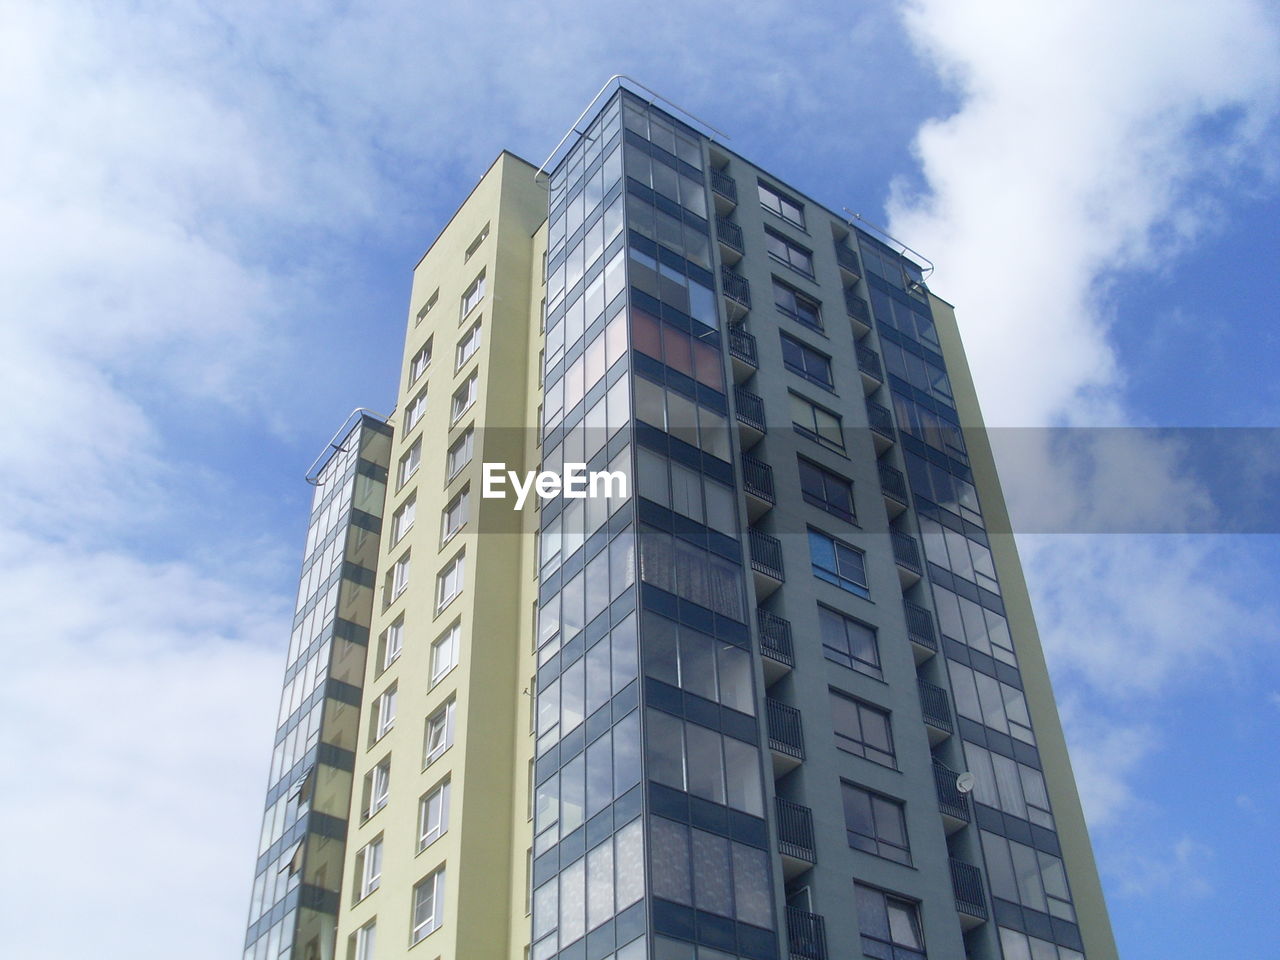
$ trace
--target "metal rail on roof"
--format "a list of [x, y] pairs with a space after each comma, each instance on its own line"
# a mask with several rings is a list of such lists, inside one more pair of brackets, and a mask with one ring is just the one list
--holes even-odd
[[347, 417], [328, 443], [325, 449], [313, 461], [304, 478], [309, 485], [318, 485], [319, 477], [317, 466], [334, 452], [341, 449], [340, 439], [344, 438], [350, 431], [354, 420], [358, 417], [367, 415], [383, 423], [387, 422], [387, 416], [367, 408], [357, 407]]
[[927, 280], [936, 267], [931, 260], [891, 235], [887, 230], [872, 222], [846, 207], [842, 207], [843, 211], [854, 219], [847, 221], [851, 227], [856, 226], [852, 220], [856, 220], [870, 228], [882, 237], [890, 241], [900, 248], [899, 254], [910, 253], [928, 265], [922, 276], [922, 281]]
[[657, 100], [666, 104], [708, 130], [725, 139], [731, 139], [728, 135], [652, 89], [627, 75], [617, 74], [610, 77], [591, 100], [534, 174], [534, 180], [545, 175], [548, 166], [571, 136], [577, 132], [581, 137], [585, 133], [577, 129], [598, 101], [615, 82], [621, 87], [624, 80], [644, 91]]

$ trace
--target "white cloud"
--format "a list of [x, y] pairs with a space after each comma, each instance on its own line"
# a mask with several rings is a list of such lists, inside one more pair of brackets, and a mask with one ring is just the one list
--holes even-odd
[[1109, 866], [1109, 874], [1115, 878], [1117, 891], [1121, 897], [1132, 897], [1186, 900], [1197, 900], [1210, 896], [1214, 891], [1211, 875], [1214, 852], [1212, 848], [1183, 834], [1166, 849], [1155, 852], [1133, 852]]

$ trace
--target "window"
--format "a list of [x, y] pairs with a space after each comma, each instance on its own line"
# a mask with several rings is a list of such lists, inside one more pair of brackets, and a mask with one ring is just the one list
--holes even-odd
[[462, 385], [453, 393], [451, 403], [451, 425], [456, 423], [462, 416], [476, 401], [478, 394], [478, 371], [472, 373]]
[[390, 666], [399, 656], [402, 651], [403, 643], [404, 619], [400, 617], [384, 631], [379, 640], [379, 662], [382, 670]]
[[389, 786], [391, 763], [391, 759], [388, 755], [365, 776], [363, 804], [363, 813], [365, 818], [372, 816], [386, 805], [389, 797]]
[[784, 366], [789, 370], [811, 381], [830, 389], [834, 388], [830, 358], [784, 333], [781, 338]]
[[834, 729], [837, 746], [842, 750], [891, 768], [896, 766], [890, 726], [890, 718], [887, 712], [834, 690], [830, 690]]
[[422, 445], [420, 437], [400, 459], [398, 467], [397, 480], [397, 488], [402, 487], [417, 470], [420, 464]]
[[819, 621], [824, 652], [827, 659], [877, 679], [883, 679], [875, 629], [826, 607], [819, 606]]
[[461, 317], [465, 318], [483, 299], [485, 292], [485, 275], [482, 271], [479, 276], [474, 280], [463, 295], [461, 305]]
[[426, 410], [427, 390], [425, 386], [410, 402], [406, 408], [404, 429], [407, 433], [421, 420]]
[[441, 610], [457, 596], [463, 590], [465, 558], [464, 553], [458, 553], [437, 576], [437, 610]]
[[909, 866], [911, 859], [907, 837], [903, 803], [847, 782], [842, 782], [843, 807], [848, 840], [851, 847]]
[[772, 258], [809, 278], [814, 278], [812, 255], [810, 251], [794, 243], [782, 235], [766, 228], [766, 240], [768, 252]]
[[455, 371], [460, 369], [479, 349], [481, 342], [481, 324], [478, 320], [468, 330], [456, 346]]
[[380, 882], [383, 840], [380, 835], [356, 853], [356, 881], [355, 902], [361, 900], [378, 888]]
[[450, 780], [446, 779], [420, 799], [419, 814], [419, 832], [418, 851], [423, 850], [441, 836], [448, 828]]
[[803, 229], [805, 225], [803, 207], [799, 202], [761, 181], [758, 181], [758, 192], [761, 205], [774, 214]]
[[414, 383], [419, 379], [429, 366], [432, 355], [432, 344], [433, 338], [428, 338], [421, 348], [414, 354], [410, 361], [409, 378], [409, 383]]
[[435, 306], [439, 298], [439, 287], [431, 295], [424, 306], [418, 313], [415, 322], [415, 326], [421, 323]]
[[426, 720], [424, 743], [424, 768], [434, 762], [452, 745], [454, 725], [455, 701], [451, 699]]
[[469, 485], [461, 490], [448, 504], [442, 512], [442, 544], [447, 542], [453, 538], [467, 521], [469, 509]]
[[975, 801], [1048, 829], [1054, 829], [1054, 821], [1051, 813], [1043, 774], [1037, 769], [967, 741], [963, 741], [966, 768], [974, 774], [976, 781], [973, 792]]
[[411, 528], [414, 522], [416, 511], [416, 495], [412, 495], [394, 514], [392, 521], [392, 544], [398, 543]]
[[1035, 741], [1023, 692], [988, 675], [948, 659], [947, 664], [954, 696], [956, 713], [961, 717], [979, 723], [1008, 736], [1034, 746]]
[[999, 927], [1000, 942], [1005, 960], [1085, 960], [1085, 956], [1078, 951], [1004, 927]]
[[410, 564], [410, 553], [408, 551], [395, 562], [391, 575], [388, 602], [393, 601], [407, 588], [409, 582]]
[[447, 449], [447, 478], [451, 480], [472, 460], [474, 441], [474, 429], [470, 427]]
[[411, 943], [416, 944], [443, 924], [445, 868], [441, 866], [414, 887], [413, 898]]
[[430, 681], [433, 685], [443, 678], [456, 664], [458, 659], [460, 635], [460, 623], [455, 623], [451, 628], [433, 642], [431, 648]]
[[949, 570], [958, 576], [994, 593], [1000, 593], [992, 555], [988, 547], [928, 517], [920, 517], [920, 531], [927, 560]]
[[831, 472], [804, 458], [799, 458], [798, 463], [802, 494], [805, 501], [825, 511], [850, 522], [856, 522], [851, 481]]
[[371, 733], [374, 743], [391, 730], [394, 724], [396, 712], [396, 685], [394, 684], [376, 699]]
[[480, 232], [467, 248], [464, 257], [464, 262], [469, 261], [482, 244], [489, 234], [490, 224], [486, 223]]
[[870, 957], [883, 958], [887, 960], [924, 960], [925, 955], [922, 931], [917, 904], [912, 902], [855, 882], [856, 903], [863, 953]]
[[843, 452], [844, 447], [840, 416], [811, 402], [796, 393], [790, 393], [793, 425], [798, 432], [812, 440], [832, 449]]
[[988, 872], [992, 896], [1074, 923], [1076, 918], [1069, 894], [1063, 862], [1056, 856], [1001, 836], [981, 830], [981, 841]]
[[790, 318], [819, 331], [823, 329], [819, 302], [779, 280], [775, 277], [772, 282], [775, 305], [778, 310]]
[[809, 542], [813, 573], [818, 578], [864, 598], [869, 598], [865, 567], [865, 558], [863, 552], [823, 533], [809, 529]]
[[351, 960], [374, 960], [376, 921], [371, 921], [358, 929], [351, 939], [349, 953]]

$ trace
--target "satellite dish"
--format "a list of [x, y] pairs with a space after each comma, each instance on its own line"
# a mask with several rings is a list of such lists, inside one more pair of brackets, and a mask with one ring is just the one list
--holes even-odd
[[973, 789], [976, 783], [976, 777], [970, 772], [966, 771], [958, 775], [956, 779], [956, 789], [962, 794], [968, 795]]

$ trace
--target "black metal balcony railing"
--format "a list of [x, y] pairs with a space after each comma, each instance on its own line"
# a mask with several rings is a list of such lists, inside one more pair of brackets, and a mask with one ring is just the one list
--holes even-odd
[[747, 494], [772, 504], [776, 503], [772, 468], [769, 464], [743, 453], [741, 460], [744, 482], [744, 489]]
[[859, 343], [856, 348], [857, 365], [860, 372], [868, 374], [878, 380], [883, 381], [883, 376], [879, 354], [871, 348]]
[[904, 605], [909, 639], [936, 652], [938, 648], [936, 634], [932, 617], [929, 611], [925, 608], [909, 601], [904, 601]]
[[862, 275], [855, 252], [849, 247], [841, 243], [835, 246], [836, 259], [839, 267], [858, 277]]
[[983, 920], [988, 918], [981, 871], [977, 867], [953, 858], [949, 860], [952, 883], [958, 910], [970, 916]]
[[763, 655], [788, 666], [794, 666], [794, 654], [790, 622], [785, 619], [762, 609], [757, 609], [757, 618], [761, 651]]
[[762, 433], [766, 432], [764, 408], [763, 399], [741, 386], [736, 386], [734, 391], [736, 415], [740, 421]]
[[926, 722], [941, 730], [951, 733], [953, 729], [949, 698], [945, 689], [922, 679], [918, 681], [923, 718]]
[[781, 541], [752, 527], [749, 531], [750, 558], [752, 570], [761, 573], [780, 581], [785, 580]]
[[716, 233], [719, 241], [740, 253], [744, 252], [743, 234], [740, 226], [724, 217], [717, 216], [716, 221]]
[[822, 916], [788, 906], [786, 910], [786, 923], [790, 957], [796, 960], [827, 960], [828, 956], [824, 920]]
[[766, 712], [769, 748], [803, 761], [805, 755], [800, 711], [775, 699], [766, 698]]
[[969, 822], [970, 818], [967, 796], [959, 791], [956, 783], [958, 774], [939, 761], [933, 760], [934, 777], [940, 809], [943, 813], [957, 820]]
[[737, 196], [736, 181], [728, 174], [720, 170], [712, 169], [711, 174], [711, 185], [714, 192], [737, 204]]
[[750, 286], [747, 279], [730, 271], [728, 268], [722, 267], [722, 282], [724, 295], [748, 309], [751, 307]]
[[920, 561], [918, 547], [914, 538], [909, 535], [896, 530], [890, 530], [891, 541], [895, 561], [901, 566], [918, 575], [922, 575], [923, 571]]
[[903, 473], [885, 461], [878, 461], [878, 469], [882, 492], [905, 506], [908, 502], [907, 484]]
[[728, 328], [728, 342], [730, 355], [758, 369], [757, 349], [755, 336], [746, 331], [744, 325], [740, 324], [730, 324]]
[[809, 807], [776, 796], [776, 812], [779, 853], [810, 863], [816, 863], [816, 849], [812, 813]]
[[867, 302], [850, 289], [845, 290], [845, 299], [847, 312], [850, 317], [861, 322], [867, 326], [871, 325], [870, 311]]
[[893, 420], [891, 412], [881, 404], [868, 400], [867, 405], [869, 424], [873, 431], [891, 441], [895, 439]]

